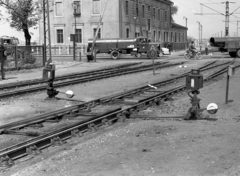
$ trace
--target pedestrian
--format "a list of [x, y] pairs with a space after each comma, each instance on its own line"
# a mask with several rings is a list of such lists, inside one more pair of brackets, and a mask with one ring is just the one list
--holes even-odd
[[208, 55], [208, 47], [206, 47], [205, 50], [206, 55]]
[[2, 80], [3, 80], [7, 79], [5, 77], [5, 72], [4, 68], [5, 62], [7, 58], [7, 55], [6, 50], [3, 44], [3, 39], [0, 39], [0, 58], [1, 68], [1, 72]]

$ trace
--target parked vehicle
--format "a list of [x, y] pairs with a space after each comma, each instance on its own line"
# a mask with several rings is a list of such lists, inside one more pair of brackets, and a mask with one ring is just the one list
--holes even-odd
[[162, 50], [163, 55], [170, 55], [171, 54], [168, 48], [163, 47], [161, 48]]
[[239, 57], [240, 59], [240, 37], [212, 37], [211, 36], [210, 41], [211, 46], [219, 47], [220, 52], [221, 51], [226, 51], [230, 53], [228, 54], [232, 57]]
[[187, 49], [184, 55], [185, 59], [188, 60], [193, 58], [194, 59], [199, 59], [197, 60], [202, 59], [202, 55], [201, 52], [198, 51], [198, 53], [197, 51], [195, 55], [194, 56], [192, 52]]
[[[7, 56], [13, 56], [14, 58], [15, 52], [15, 45], [16, 47], [19, 43], [19, 42], [18, 38], [14, 37], [6, 36], [0, 36], [0, 39], [3, 39], [3, 42], [7, 52]], [[17, 50], [17, 54], [20, 55], [23, 53], [19, 50]]]
[[[157, 50], [158, 56], [161, 51], [158, 49], [160, 45], [159, 43], [151, 43], [147, 38], [143, 37], [137, 37], [139, 38], [129, 39], [130, 38], [124, 39], [109, 39], [111, 38], [105, 39], [97, 39], [95, 45], [94, 49], [93, 46], [93, 39], [89, 39], [88, 41], [87, 54], [88, 60], [93, 60], [95, 54], [99, 53], [106, 53], [110, 54], [111, 58], [115, 60], [119, 58], [121, 53], [122, 54], [129, 54], [137, 56], [135, 57], [139, 57], [143, 54], [147, 54], [148, 56], [148, 52], [153, 48]], [[92, 55], [91, 56], [91, 52], [92, 48], [94, 54]]]

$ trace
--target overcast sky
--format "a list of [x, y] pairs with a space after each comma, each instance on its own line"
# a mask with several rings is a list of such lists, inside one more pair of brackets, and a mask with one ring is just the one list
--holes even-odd
[[[203, 37], [208, 39], [212, 36], [217, 35], [221, 36], [221, 30], [222, 32], [222, 36], [226, 35], [225, 34], [225, 22], [226, 1], [222, 0], [172, 0], [174, 3], [174, 5], [177, 5], [179, 9], [177, 14], [174, 17], [175, 22], [181, 25], [185, 26], [185, 19], [183, 19], [184, 15], [187, 19], [188, 31], [188, 35], [198, 39], [199, 35], [198, 25], [197, 21], [201, 22], [203, 29]], [[230, 36], [236, 36], [237, 28], [237, 20], [240, 20], [240, 0], [229, 0], [229, 2], [235, 2], [229, 4], [229, 13], [236, 12], [230, 16], [229, 32]], [[0, 35], [4, 35], [15, 36], [21, 40], [25, 41], [23, 32], [19, 32], [11, 28], [8, 23], [0, 22], [0, 28], [1, 26]], [[32, 37], [32, 41], [38, 41], [38, 30], [31, 29], [29, 30], [33, 33]], [[218, 15], [195, 15], [195, 13], [213, 13]], [[200, 4], [201, 3], [206, 6], [201, 7]], [[240, 36], [240, 29], [237, 35]], [[240, 22], [239, 23], [239, 28], [240, 28]], [[239, 9], [235, 11], [238, 7]], [[218, 13], [224, 14], [222, 15]], [[208, 6], [209, 8], [205, 7]]]
[[[181, 25], [185, 26], [185, 19], [183, 19], [183, 15], [187, 18], [188, 32], [188, 36], [191, 36], [197, 39], [199, 34], [198, 31], [198, 25], [197, 21], [198, 21], [202, 24], [203, 30], [203, 38], [209, 38], [214, 35], [217, 35], [221, 36], [221, 30], [222, 32], [222, 36], [226, 35], [225, 34], [225, 22], [226, 5], [226, 1], [222, 0], [172, 0], [172, 2], [179, 8], [178, 13], [174, 17], [175, 22]], [[237, 29], [237, 21], [239, 20], [240, 21], [240, 0], [229, 0], [229, 2], [235, 2], [233, 3], [229, 3], [229, 11], [230, 13], [235, 12], [234, 14], [230, 16], [229, 31], [230, 36], [232, 36], [236, 35]], [[204, 15], [204, 13], [213, 13], [217, 15]], [[202, 11], [203, 15], [195, 15], [195, 13], [201, 13]], [[202, 8], [201, 9], [200, 3], [201, 3], [206, 6], [202, 6]], [[239, 37], [240, 35], [240, 29], [239, 30], [238, 35]], [[222, 13], [223, 15], [219, 14], [218, 12]], [[239, 29], [240, 28], [240, 23], [239, 21]], [[236, 12], [235, 10], [238, 8], [239, 8]]]

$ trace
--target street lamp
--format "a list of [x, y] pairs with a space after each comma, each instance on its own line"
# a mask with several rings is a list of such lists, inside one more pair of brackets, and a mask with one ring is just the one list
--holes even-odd
[[78, 2], [76, 2], [76, 1], [72, 3], [72, 5], [74, 12], [73, 14], [75, 18], [75, 27], [74, 31], [73, 44], [73, 61], [77, 60], [76, 59], [76, 17], [81, 15], [82, 14], [77, 14], [77, 10], [79, 7], [80, 6]]
[[137, 17], [134, 16], [134, 20], [135, 32], [135, 39], [137, 37], [136, 28], [136, 21]]

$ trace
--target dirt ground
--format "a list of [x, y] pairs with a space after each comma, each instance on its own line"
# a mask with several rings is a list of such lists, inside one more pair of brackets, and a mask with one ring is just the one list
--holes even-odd
[[[239, 88], [240, 76], [238, 70], [235, 76], [231, 77], [230, 84], [229, 98], [231, 101], [226, 106], [225, 101], [226, 80], [224, 76], [217, 82], [213, 82], [207, 86], [200, 90], [201, 107], [205, 107], [210, 103], [214, 102], [218, 104], [219, 108], [217, 114], [209, 116], [215, 120], [186, 121], [182, 120], [159, 120], [155, 121], [149, 120], [130, 120], [125, 123], [119, 123], [78, 139], [72, 139], [66, 144], [60, 147], [49, 148], [40, 155], [35, 157], [31, 157], [26, 159], [11, 168], [0, 170], [0, 175], [6, 176], [10, 175], [15, 176], [76, 176], [80, 175], [85, 176], [147, 176], [151, 175], [162, 176], [179, 176], [232, 175], [240, 175], [240, 152], [239, 148], [240, 144], [239, 136], [240, 128], [238, 127], [240, 118], [239, 110], [240, 100]], [[80, 99], [85, 101], [105, 95], [110, 95], [121, 90], [149, 83], [169, 77], [186, 71], [191, 68], [199, 66], [199, 62], [202, 64], [207, 61], [201, 61], [197, 62], [190, 62], [187, 68], [176, 67], [173, 69], [158, 71], [159, 74], [153, 77], [152, 72], [145, 72], [130, 76], [123, 76], [112, 79], [107, 79], [69, 87], [76, 92], [76, 99]], [[21, 112], [17, 112], [11, 117], [14, 121], [19, 118], [24, 118], [26, 114], [35, 114], [42, 106], [42, 111], [47, 111], [46, 107], [50, 105], [43, 101], [44, 93], [15, 99], [10, 103], [0, 107], [5, 118], [1, 118], [1, 123], [11, 122], [10, 113], [4, 115], [3, 109], [7, 109], [12, 108], [11, 112], [14, 114], [14, 106], [23, 109], [22, 116], [16, 116]], [[189, 99], [185, 92], [173, 97], [173, 100], [157, 107], [149, 108], [143, 113], [155, 115], [168, 114], [182, 114], [188, 110], [190, 104]], [[66, 106], [67, 101], [60, 101], [52, 107], [58, 108], [62, 106]], [[31, 104], [34, 108], [27, 109]], [[36, 103], [37, 100], [43, 103]]]

